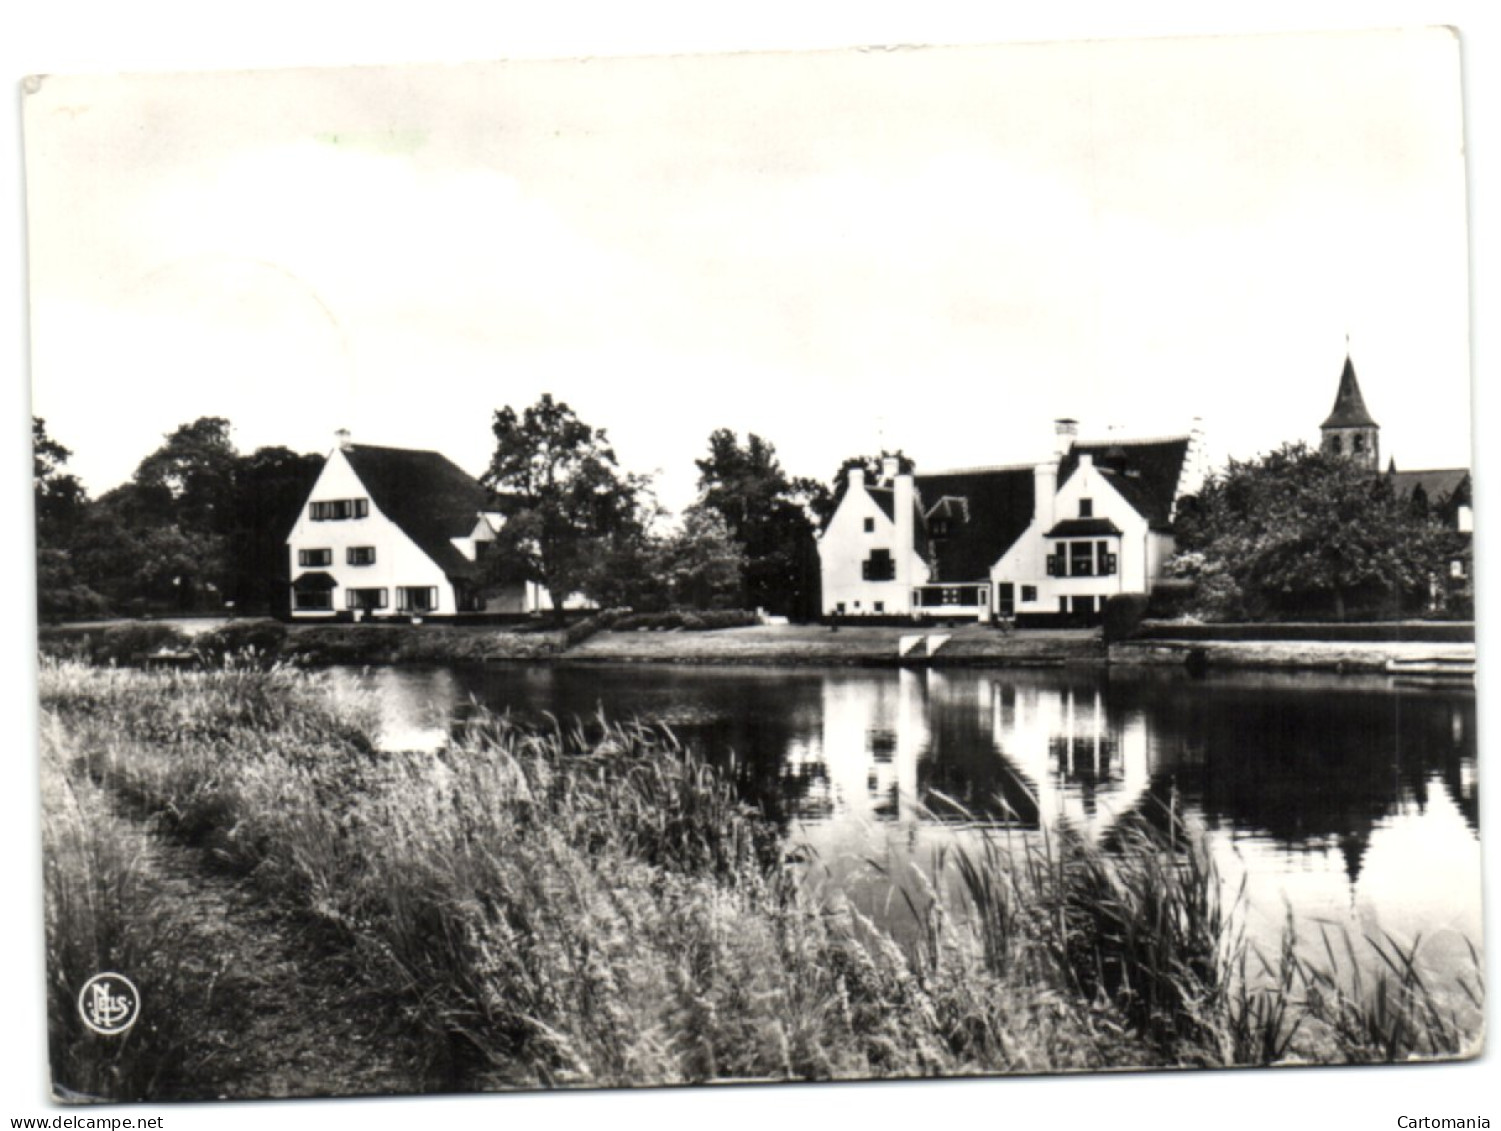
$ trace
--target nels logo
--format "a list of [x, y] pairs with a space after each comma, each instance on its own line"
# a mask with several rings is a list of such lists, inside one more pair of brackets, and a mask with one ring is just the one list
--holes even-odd
[[94, 976], [85, 983], [80, 993], [78, 1003], [83, 1022], [92, 1030], [103, 1035], [119, 1035], [128, 1031], [138, 1018], [140, 1006], [140, 993], [129, 979], [119, 973], [105, 972]]

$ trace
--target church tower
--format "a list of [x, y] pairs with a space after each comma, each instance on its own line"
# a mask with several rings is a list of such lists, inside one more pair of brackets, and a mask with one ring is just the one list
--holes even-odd
[[1367, 470], [1376, 471], [1379, 465], [1379, 426], [1370, 415], [1365, 405], [1351, 359], [1347, 354], [1333, 409], [1321, 426], [1323, 451], [1348, 458]]

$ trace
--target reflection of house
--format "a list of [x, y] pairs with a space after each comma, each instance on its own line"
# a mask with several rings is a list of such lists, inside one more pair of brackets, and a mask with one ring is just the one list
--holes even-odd
[[1193, 460], [1195, 438], [1189, 435], [1137, 440], [1078, 441], [1076, 421], [1059, 420], [1052, 454], [1039, 464], [977, 468], [918, 475], [896, 458], [885, 459], [880, 482], [870, 485], [859, 467], [847, 473], [834, 513], [819, 537], [825, 616], [852, 617], [876, 615], [981, 619], [1017, 616], [1096, 620], [1111, 594], [1147, 592], [1173, 548], [1171, 522]]
[[546, 607], [545, 594], [533, 583], [518, 584], [488, 598], [479, 593], [477, 560], [485, 543], [493, 541], [504, 520], [493, 509], [493, 497], [479, 483], [437, 452], [351, 444], [344, 433], [339, 446], [331, 452], [288, 539], [292, 570], [292, 614], [294, 618], [428, 618], [487, 612], [530, 613]]

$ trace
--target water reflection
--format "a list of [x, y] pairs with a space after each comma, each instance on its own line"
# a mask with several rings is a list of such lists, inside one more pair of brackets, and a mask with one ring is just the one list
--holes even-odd
[[1023, 834], [1064, 820], [1105, 844], [1125, 820], [1161, 821], [1168, 803], [1206, 832], [1228, 885], [1242, 877], [1262, 931], [1278, 928], [1288, 900], [1298, 915], [1398, 933], [1480, 937], [1479, 864], [1474, 694], [1469, 690], [1402, 687], [1380, 677], [1225, 675], [1190, 681], [1177, 672], [994, 670], [989, 671], [508, 667], [475, 669], [384, 669], [367, 676], [379, 690], [388, 746], [432, 748], [473, 701], [521, 715], [640, 717], [664, 722], [732, 775], [740, 791], [797, 841], [816, 848], [833, 881], [875, 910], [888, 884], [871, 881], [862, 861], [883, 853], [907, 860], [976, 824], [1005, 824]]

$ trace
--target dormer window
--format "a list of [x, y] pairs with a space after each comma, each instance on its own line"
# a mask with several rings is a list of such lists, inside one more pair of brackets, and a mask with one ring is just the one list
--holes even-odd
[[314, 501], [309, 504], [309, 518], [314, 521], [333, 521], [367, 518], [369, 511], [369, 500], [365, 498], [353, 499]]
[[1093, 517], [1094, 511], [1092, 498], [1080, 498], [1079, 503], [1079, 518], [1088, 518]]
[[929, 532], [931, 537], [938, 538], [942, 538], [947, 537], [950, 533], [950, 521], [946, 518], [939, 518], [931, 521], [929, 525]]

